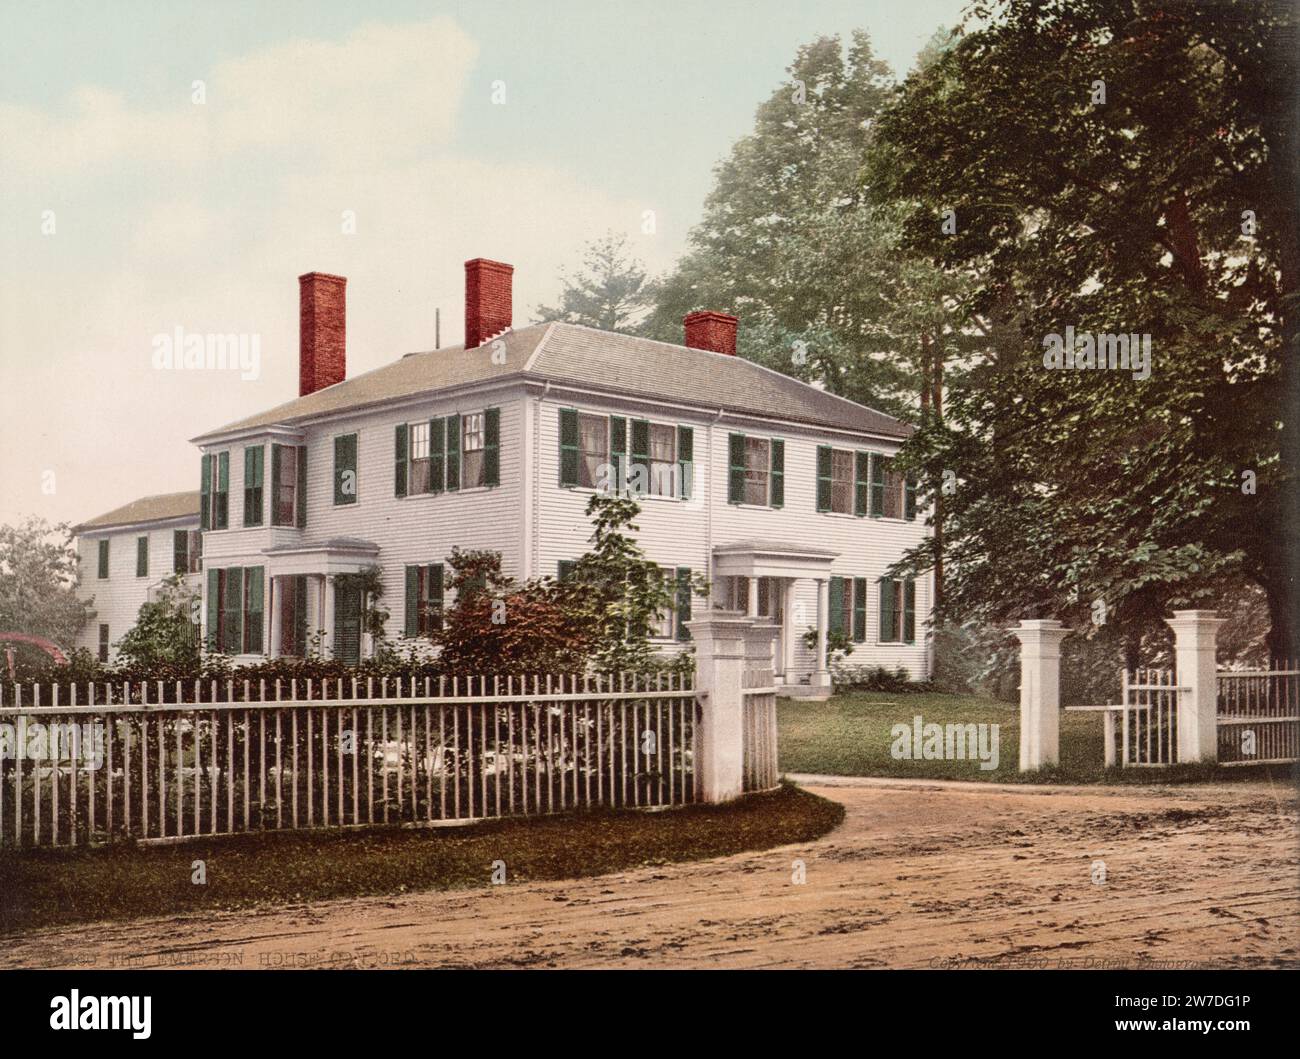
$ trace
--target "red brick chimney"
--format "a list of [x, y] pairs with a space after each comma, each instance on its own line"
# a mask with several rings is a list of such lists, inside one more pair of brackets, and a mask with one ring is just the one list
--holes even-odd
[[513, 266], [488, 259], [476, 258], [465, 262], [465, 349], [474, 348], [511, 327], [512, 319], [512, 284]]
[[712, 311], [695, 311], [684, 316], [685, 343], [687, 347], [717, 352], [734, 356], [736, 352], [737, 317]]
[[300, 397], [345, 380], [346, 372], [346, 353], [345, 300], [346, 278], [317, 272], [310, 272], [299, 277], [300, 289]]

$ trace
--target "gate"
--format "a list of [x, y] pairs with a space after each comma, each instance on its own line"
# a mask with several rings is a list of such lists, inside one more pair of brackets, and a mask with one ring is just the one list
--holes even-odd
[[1226, 765], [1291, 763], [1300, 759], [1300, 669], [1285, 666], [1275, 669], [1248, 671], [1220, 671], [1217, 675], [1217, 730], [1219, 762]]

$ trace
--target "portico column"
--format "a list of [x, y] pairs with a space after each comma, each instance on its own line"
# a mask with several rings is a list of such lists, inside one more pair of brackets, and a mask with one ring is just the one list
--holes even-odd
[[322, 656], [327, 659], [332, 658], [334, 653], [333, 637], [335, 612], [335, 575], [325, 575], [323, 579], [324, 587], [324, 599], [322, 629]]
[[829, 580], [825, 578], [817, 578], [817, 654], [814, 672], [811, 679], [812, 686], [829, 687], [831, 683], [828, 662]]
[[282, 655], [282, 625], [283, 603], [280, 581], [279, 577], [271, 576], [268, 580], [270, 595], [270, 657], [277, 658]]
[[748, 604], [747, 615], [751, 617], [759, 617], [759, 580], [757, 576], [752, 575], [747, 578], [748, 590]]
[[795, 642], [798, 635], [794, 621], [796, 580], [788, 577], [784, 582], [783, 624], [782, 643], [784, 657], [783, 662], [783, 674], [787, 683], [792, 683], [795, 660]]

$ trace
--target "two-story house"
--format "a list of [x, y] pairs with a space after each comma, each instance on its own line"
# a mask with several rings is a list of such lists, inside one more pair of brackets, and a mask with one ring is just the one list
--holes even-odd
[[74, 527], [79, 557], [78, 595], [92, 603], [96, 614], [80, 633], [74, 646], [89, 650], [104, 662], [116, 661], [116, 642], [135, 624], [141, 605], [154, 598], [164, 579], [180, 573], [190, 585], [197, 587], [201, 550], [199, 526], [199, 494], [193, 491], [144, 497]]
[[[890, 459], [911, 429], [899, 420], [735, 356], [736, 318], [701, 311], [686, 316], [682, 346], [553, 321], [512, 329], [512, 266], [479, 258], [466, 263], [465, 343], [413, 354], [359, 376], [346, 378], [345, 278], [317, 273], [300, 276], [300, 395], [277, 407], [200, 435], [205, 635], [209, 649], [239, 656], [298, 654], [316, 648], [351, 662], [370, 649], [362, 628], [361, 571], [380, 567], [391, 642], [426, 640], [448, 599], [446, 559], [455, 546], [500, 551], [505, 571], [514, 577], [559, 576], [589, 545], [588, 497], [596, 488], [630, 488], [642, 504], [639, 540], [649, 557], [682, 585], [698, 572], [713, 586], [711, 605], [683, 590], [657, 630], [665, 651], [681, 648], [692, 607], [715, 605], [767, 616], [780, 628], [773, 662], [780, 681], [815, 694], [829, 685], [825, 643], [837, 629], [854, 641], [853, 662], [904, 667], [916, 679], [930, 672], [925, 629], [933, 595], [929, 580], [888, 580], [884, 570], [927, 533], [908, 482], [890, 470]], [[803, 642], [809, 628], [820, 633], [816, 649]]]

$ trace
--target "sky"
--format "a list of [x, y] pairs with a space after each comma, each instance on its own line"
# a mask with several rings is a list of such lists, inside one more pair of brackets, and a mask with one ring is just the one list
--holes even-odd
[[[480, 255], [514, 264], [516, 326], [558, 294], [558, 269], [576, 264], [583, 244], [609, 230], [625, 233], [652, 273], [670, 270], [700, 214], [714, 166], [751, 127], [755, 109], [782, 81], [798, 46], [823, 35], [867, 30], [879, 55], [901, 75], [936, 28], [958, 23], [968, 0], [703, 0], [422, 3], [412, 0], [335, 2], [46, 2], [0, 0], [0, 524], [32, 515], [75, 524], [145, 495], [198, 488], [198, 455], [188, 438], [297, 396], [297, 275], [314, 270], [347, 275], [348, 376], [434, 346], [434, 309], [440, 309], [443, 345], [463, 338], [463, 261]], [[160, 335], [173, 336], [180, 333], [256, 336], [260, 355], [256, 372], [160, 368]]]

